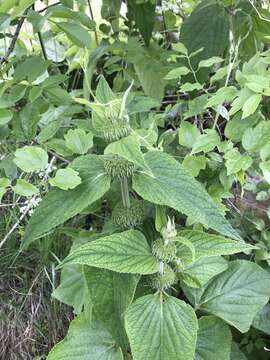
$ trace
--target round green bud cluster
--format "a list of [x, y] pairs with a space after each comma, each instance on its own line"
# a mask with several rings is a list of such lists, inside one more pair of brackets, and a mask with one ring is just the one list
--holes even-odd
[[142, 224], [145, 218], [146, 212], [145, 205], [143, 201], [142, 200], [138, 200], [132, 199], [131, 203], [129, 208], [125, 208], [122, 203], [118, 203], [113, 210], [112, 215], [112, 219], [115, 224], [122, 228], [131, 228], [136, 227]]
[[154, 289], [161, 290], [165, 290], [171, 287], [176, 281], [176, 276], [173, 270], [170, 266], [166, 265], [165, 264], [163, 271], [163, 273], [159, 273], [157, 274], [151, 275], [150, 280], [150, 284]]
[[113, 156], [104, 160], [104, 167], [107, 174], [114, 178], [119, 178], [132, 176], [134, 169], [134, 164], [131, 162], [127, 160], [117, 156]]
[[118, 119], [109, 122], [108, 127], [106, 127], [103, 131], [103, 137], [107, 142], [111, 142], [116, 141], [120, 139], [129, 135], [131, 131], [131, 128], [128, 122], [123, 119]]
[[153, 255], [157, 257], [160, 260], [166, 263], [173, 261], [176, 256], [177, 250], [176, 246], [174, 242], [170, 241], [166, 243], [164, 241], [162, 238], [159, 238], [153, 243], [152, 250]]

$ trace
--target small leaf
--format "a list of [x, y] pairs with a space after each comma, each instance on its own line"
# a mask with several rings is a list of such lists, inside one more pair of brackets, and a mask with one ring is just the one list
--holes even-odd
[[188, 82], [186, 83], [180, 87], [180, 92], [190, 92], [195, 90], [199, 90], [203, 88], [203, 86], [201, 84], [197, 83], [190, 83]]
[[192, 148], [196, 140], [200, 135], [200, 131], [199, 130], [195, 125], [190, 123], [186, 121], [182, 121], [179, 128], [178, 132], [179, 138], [179, 144], [188, 148]]
[[25, 172], [31, 172], [45, 169], [48, 163], [48, 153], [41, 148], [36, 146], [24, 146], [24, 147], [16, 150], [15, 154], [14, 163]]
[[93, 134], [91, 133], [86, 133], [84, 130], [80, 129], [76, 129], [74, 130], [70, 129], [64, 137], [65, 137], [65, 141], [67, 148], [71, 150], [74, 153], [83, 155], [84, 154], [93, 146]]
[[14, 192], [19, 195], [26, 196], [26, 197], [31, 196], [35, 194], [38, 194], [39, 192], [38, 188], [33, 185], [27, 181], [22, 179], [18, 179], [15, 186], [13, 188]]
[[6, 125], [11, 119], [12, 119], [13, 115], [11, 111], [6, 109], [0, 109], [0, 126]]
[[9, 186], [10, 184], [10, 180], [7, 178], [2, 177], [1, 179], [0, 177], [0, 186], [1, 188], [5, 188]]
[[200, 61], [198, 66], [200, 67], [198, 68], [208, 67], [212, 67], [213, 65], [224, 61], [225, 60], [217, 56], [214, 56], [206, 60], [202, 60]]
[[251, 166], [253, 161], [251, 157], [247, 155], [243, 155], [235, 148], [234, 148], [230, 150], [224, 155], [225, 160], [226, 159], [225, 163], [227, 170], [227, 175], [235, 174], [242, 170], [245, 171]]
[[91, 37], [87, 30], [85, 29], [80, 25], [76, 23], [72, 22], [58, 22], [56, 23], [55, 23], [61, 30], [65, 32], [67, 36], [70, 40], [72, 42], [79, 47], [83, 47], [90, 48], [91, 46]]
[[253, 114], [257, 109], [262, 99], [262, 95], [260, 94], [254, 94], [243, 104], [242, 111], [243, 111], [242, 118], [243, 119]]
[[197, 329], [197, 319], [194, 311], [192, 307], [184, 302], [174, 297], [157, 293], [158, 294], [144, 296], [136, 300], [129, 308], [126, 315], [126, 329], [130, 341], [131, 349], [134, 360], [167, 360], [171, 359], [184, 360], [193, 360], [195, 350]]
[[70, 168], [65, 168], [67, 169], [61, 169], [57, 170], [55, 177], [50, 179], [49, 182], [52, 185], [64, 190], [73, 189], [81, 183], [81, 179], [78, 172]]
[[157, 272], [159, 268], [158, 260], [152, 255], [151, 250], [143, 234], [136, 230], [129, 230], [124, 232], [110, 235], [83, 245], [70, 254], [64, 261], [63, 264], [69, 263], [87, 265], [95, 267], [102, 268], [122, 273], [121, 272], [139, 274], [151, 274]]
[[207, 159], [206, 158], [204, 155], [199, 156], [187, 155], [184, 159], [182, 163], [182, 165], [192, 176], [197, 177], [200, 171], [201, 170], [206, 168]]
[[163, 78], [166, 80], [168, 80], [177, 79], [184, 75], [186, 75], [191, 72], [190, 71], [187, 67], [184, 66], [180, 67], [179, 67], [172, 70]]
[[205, 133], [196, 138], [196, 140], [192, 148], [192, 154], [195, 154], [199, 152], [203, 152], [206, 153], [211, 151], [220, 143], [220, 139], [216, 131], [212, 129], [207, 129], [209, 130], [205, 130]]

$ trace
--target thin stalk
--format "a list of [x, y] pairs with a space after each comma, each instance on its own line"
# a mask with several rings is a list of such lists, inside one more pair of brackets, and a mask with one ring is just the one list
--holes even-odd
[[123, 206], [126, 208], [130, 208], [130, 202], [129, 193], [128, 182], [127, 177], [124, 177], [120, 179], [121, 190]]
[[46, 60], [48, 59], [45, 47], [41, 33], [41, 32], [36, 33], [38, 34], [38, 36], [40, 44], [44, 59]]
[[[94, 16], [90, 1], [91, 0], [87, 0], [90, 14], [91, 20], [95, 21], [94, 20]], [[98, 42], [98, 37], [96, 29], [94, 32], [95, 36], [96, 43], [97, 47], [99, 43]]]

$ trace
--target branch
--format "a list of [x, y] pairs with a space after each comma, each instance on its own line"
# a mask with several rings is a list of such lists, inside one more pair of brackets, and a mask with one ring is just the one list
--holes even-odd
[[30, 8], [30, 7], [26, 9], [23, 14], [17, 25], [15, 32], [12, 38], [12, 40], [7, 50], [6, 54], [2, 58], [0, 61], [0, 67], [5, 63], [6, 63], [9, 57], [13, 51], [15, 47], [20, 31], [25, 20], [25, 16]]

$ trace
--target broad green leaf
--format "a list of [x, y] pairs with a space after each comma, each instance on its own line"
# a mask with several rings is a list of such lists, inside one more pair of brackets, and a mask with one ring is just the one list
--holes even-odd
[[240, 142], [246, 129], [250, 128], [251, 127], [257, 123], [260, 118], [257, 114], [251, 115], [253, 116], [247, 117], [243, 122], [241, 118], [241, 113], [237, 113], [234, 117], [227, 122], [225, 129], [225, 133], [226, 137], [235, 142]]
[[86, 133], [84, 130], [80, 129], [73, 129], [75, 130], [70, 129], [64, 137], [67, 148], [70, 149], [73, 153], [82, 155], [86, 153], [93, 145], [93, 134], [91, 133]]
[[16, 150], [15, 154], [14, 163], [21, 169], [25, 172], [31, 172], [45, 169], [48, 163], [48, 156], [46, 151], [39, 147], [35, 146], [25, 146], [22, 148], [20, 148]]
[[270, 293], [270, 275], [264, 270], [256, 264], [249, 261], [241, 260], [237, 260], [230, 263], [229, 268], [224, 272], [220, 274], [212, 280], [206, 288], [199, 302], [199, 308], [202, 310], [217, 316], [236, 328], [243, 333], [248, 331], [258, 311], [262, 309], [265, 304], [269, 301]]
[[[191, 264], [186, 266], [183, 271], [179, 274], [181, 279], [185, 282], [185, 284], [193, 288], [197, 288], [203, 286], [211, 279], [218, 274], [223, 272], [228, 268], [228, 264], [226, 260], [220, 256], [215, 256], [209, 257], [200, 258]], [[177, 253], [181, 253], [181, 251]]]
[[225, 165], [227, 169], [227, 175], [235, 174], [239, 172], [241, 170], [245, 171], [251, 166], [253, 161], [251, 157], [247, 155], [243, 155], [235, 148], [232, 149], [225, 153], [224, 158], [226, 159], [225, 164]]
[[205, 106], [207, 102], [207, 96], [206, 94], [198, 96], [194, 99], [189, 101], [188, 104], [189, 109], [188, 111], [184, 113], [184, 120], [200, 114], [201, 117], [201, 115], [205, 110]]
[[53, 138], [45, 143], [46, 147], [47, 147], [55, 152], [60, 155], [66, 157], [67, 155], [67, 157], [72, 155], [72, 151], [66, 147], [66, 142], [62, 139], [57, 138]]
[[101, 76], [98, 83], [96, 91], [96, 100], [102, 104], [106, 104], [116, 99], [116, 96], [111, 89], [104, 77], [105, 76]]
[[106, 148], [104, 152], [104, 154], [115, 154], [120, 156], [132, 162], [141, 168], [145, 169], [147, 166], [145, 162], [143, 154], [141, 150], [140, 140], [138, 136], [134, 135], [130, 135], [128, 136], [123, 138], [115, 142], [109, 144]]
[[[29, 7], [33, 4], [34, 4], [35, 0], [19, 0], [21, 1], [16, 1], [14, 5], [13, 9], [11, 13], [11, 18], [14, 19], [21, 14]], [[10, 1], [4, 1], [8, 3]]]
[[85, 47], [89, 49], [91, 46], [91, 37], [88, 31], [80, 25], [76, 23], [72, 22], [59, 22], [55, 23], [61, 30], [65, 32], [70, 41], [79, 47]]
[[85, 155], [87, 156], [82, 156], [73, 161], [70, 167], [79, 173], [82, 180], [82, 183], [74, 189], [68, 191], [57, 189], [52, 189], [44, 198], [31, 217], [25, 231], [25, 235], [23, 240], [22, 247], [26, 246], [34, 240], [40, 237], [55, 227], [79, 213], [85, 208], [103, 196], [110, 189], [110, 179], [105, 173], [102, 159], [96, 155]]
[[56, 133], [60, 127], [64, 120], [61, 116], [59, 119], [49, 122], [40, 132], [37, 137], [37, 140], [40, 144], [44, 143], [53, 137]]
[[267, 304], [258, 312], [253, 320], [252, 326], [257, 329], [269, 335], [270, 335], [270, 304]]
[[126, 329], [130, 342], [132, 354], [134, 360], [163, 360], [167, 359], [188, 360], [193, 360], [195, 350], [197, 329], [197, 319], [194, 311], [191, 306], [178, 299], [165, 294], [157, 293], [158, 294], [144, 296], [135, 301], [128, 310], [126, 316]]
[[22, 179], [18, 179], [15, 186], [14, 185], [13, 190], [16, 194], [28, 197], [39, 193], [39, 191], [37, 187], [27, 181]]
[[53, 291], [52, 296], [62, 302], [68, 305], [73, 307], [75, 315], [81, 313], [82, 309], [87, 297], [89, 297], [89, 293], [83, 272], [81, 266], [75, 265], [68, 265], [62, 269], [61, 276], [61, 281], [59, 286]]
[[216, 56], [214, 56], [206, 60], [202, 60], [200, 61], [198, 66], [199, 68], [208, 67], [212, 67], [213, 65], [224, 61], [224, 59], [221, 59], [223, 58]]
[[243, 135], [242, 142], [242, 144], [245, 150], [252, 152], [259, 151], [263, 146], [267, 145], [270, 141], [270, 123], [267, 121], [261, 121], [253, 128], [247, 128]]
[[75, 360], [123, 360], [122, 351], [110, 334], [100, 323], [86, 319], [86, 317], [83, 313], [79, 315], [71, 322], [67, 336], [60, 342], [54, 346], [47, 357], [47, 360], [65, 360], [70, 359]]
[[242, 119], [243, 119], [253, 114], [257, 109], [262, 99], [262, 95], [260, 94], [255, 94], [251, 96], [243, 105], [242, 112], [243, 110]]
[[220, 143], [220, 139], [217, 132], [216, 131], [212, 129], [207, 129], [209, 130], [205, 130], [205, 133], [196, 138], [196, 140], [192, 148], [192, 154], [195, 154], [199, 152], [203, 152], [206, 153], [211, 151]]
[[229, 102], [233, 100], [237, 94], [237, 90], [235, 87], [231, 86], [227, 87], [224, 87], [219, 89], [207, 102], [206, 107], [214, 107], [222, 104], [225, 102]]
[[180, 67], [179, 67], [172, 70], [163, 78], [166, 80], [168, 80], [177, 79], [184, 75], [186, 75], [191, 72], [190, 71], [187, 67], [184, 66]]
[[114, 337], [118, 344], [120, 344], [122, 348], [128, 348], [128, 341], [124, 326], [124, 316], [127, 309], [133, 299], [137, 284], [140, 278], [138, 275], [126, 274], [122, 274], [103, 269], [101, 269], [85, 266], [84, 271], [85, 276], [90, 295], [91, 303], [93, 307], [94, 314], [97, 319], [102, 322]]
[[182, 165], [191, 175], [195, 177], [198, 176], [198, 175], [200, 171], [201, 170], [206, 168], [207, 160], [205, 156], [203, 155], [196, 156], [192, 155], [187, 155], [184, 159], [182, 163]]
[[[204, 257], [208, 257], [224, 255], [229, 255], [254, 249], [255, 247], [249, 244], [242, 241], [237, 241], [226, 238], [216, 235], [196, 230], [183, 230], [178, 232], [178, 235], [187, 239], [192, 243], [195, 249], [196, 259]], [[183, 252], [185, 250], [181, 250], [181, 246], [182, 245], [178, 244], [178, 250]]]
[[179, 144], [188, 148], [192, 148], [197, 139], [200, 135], [200, 131], [199, 130], [194, 124], [190, 123], [187, 121], [182, 121], [179, 128], [178, 132], [179, 138]]
[[243, 108], [244, 105], [249, 98], [253, 96], [254, 93], [249, 89], [245, 87], [246, 88], [242, 88], [238, 93], [238, 95], [231, 104], [231, 108], [229, 112], [230, 116], [234, 115], [236, 113]]
[[0, 186], [1, 188], [5, 188], [9, 186], [10, 184], [10, 180], [7, 178], [2, 177], [1, 179], [0, 177]]
[[156, 273], [159, 269], [159, 264], [157, 259], [152, 255], [151, 250], [143, 234], [137, 230], [127, 230], [127, 231], [107, 236], [87, 244], [83, 245], [70, 254], [63, 262], [63, 264], [69, 263], [87, 265], [95, 267], [102, 268], [122, 273], [145, 274], [149, 274]]
[[232, 343], [232, 337], [230, 329], [223, 321], [219, 319], [214, 316], [203, 316], [198, 320], [199, 328], [197, 338], [196, 352], [194, 360], [230, 360], [231, 347]]
[[174, 158], [169, 155], [159, 151], [151, 151], [145, 154], [145, 160], [153, 175], [142, 173], [135, 174], [133, 178], [133, 188], [138, 194], [146, 200], [159, 205], [166, 205], [190, 217], [194, 220], [221, 233], [222, 234], [239, 240], [239, 236], [236, 232], [226, 220], [205, 190]]
[[0, 109], [0, 126], [6, 125], [12, 118], [13, 117], [13, 113], [9, 110], [5, 109]]
[[[69, 8], [69, 7], [61, 5], [57, 5], [59, 6], [54, 6], [49, 9], [49, 14], [50, 18], [58, 18], [73, 20], [78, 23], [80, 23], [90, 29], [94, 29], [95, 25], [94, 21], [89, 18], [83, 11], [74, 11]], [[71, 8], [73, 8], [73, 1], [72, 4]], [[64, 3], [63, 0], [62, 3]]]
[[56, 171], [55, 177], [50, 179], [49, 182], [52, 185], [64, 190], [73, 189], [79, 185], [81, 183], [81, 179], [78, 172], [70, 168], [65, 168], [67, 169], [60, 169]]

